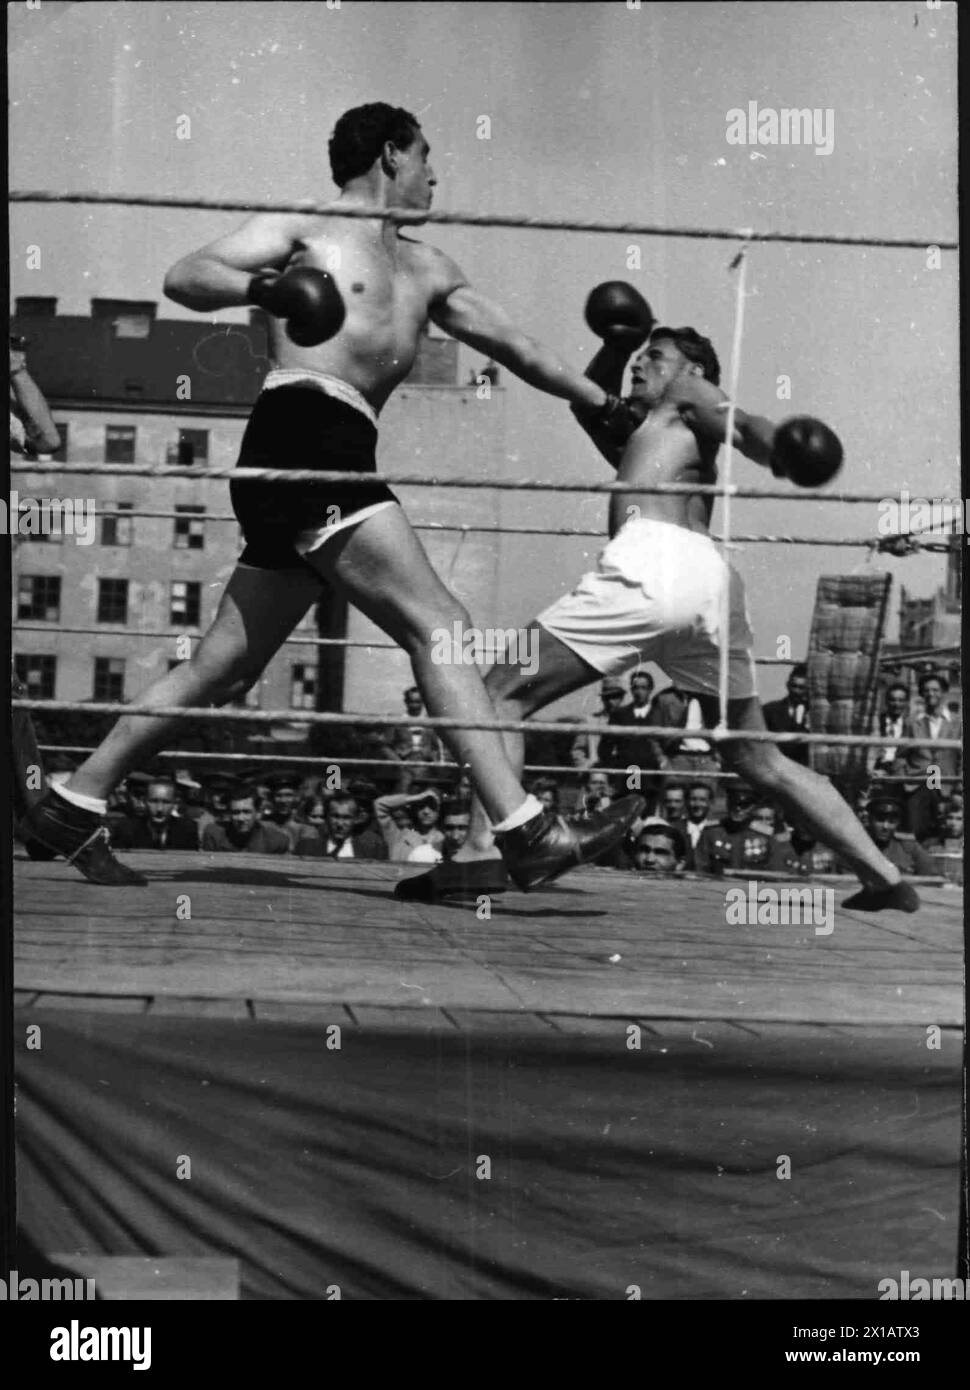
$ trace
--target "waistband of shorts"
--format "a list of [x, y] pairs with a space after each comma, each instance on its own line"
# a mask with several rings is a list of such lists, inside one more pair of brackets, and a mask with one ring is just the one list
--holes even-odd
[[626, 521], [611, 539], [615, 541], [635, 535], [651, 532], [664, 539], [675, 540], [686, 545], [701, 545], [716, 548], [713, 538], [706, 532], [695, 531], [668, 521], [649, 517], [633, 517]]
[[263, 392], [284, 386], [304, 385], [317, 389], [359, 411], [376, 427], [378, 422], [376, 413], [371, 405], [354, 386], [332, 375], [305, 368], [275, 368], [267, 374], [262, 387]]

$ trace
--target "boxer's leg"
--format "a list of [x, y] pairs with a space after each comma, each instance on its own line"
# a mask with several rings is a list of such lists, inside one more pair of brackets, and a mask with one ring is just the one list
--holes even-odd
[[[485, 679], [486, 690], [491, 697], [497, 718], [522, 721], [565, 695], [599, 681], [602, 674], [541, 625], [533, 621], [526, 630], [528, 663], [500, 661], [491, 667]], [[491, 825], [480, 800], [476, 797], [473, 802], [468, 839], [454, 857], [458, 863], [497, 856]], [[503, 736], [510, 763], [516, 775], [521, 779], [524, 763], [524, 734], [506, 732]]]
[[[214, 620], [191, 658], [155, 682], [134, 701], [134, 707], [222, 705], [245, 694], [320, 593], [318, 578], [302, 567], [284, 570], [257, 569], [239, 565], [230, 578]], [[123, 715], [109, 735], [67, 781], [66, 790], [103, 800], [123, 776], [178, 730], [178, 716], [151, 718]]]
[[[857, 895], [867, 901], [843, 904], [859, 906], [895, 906], [914, 911], [919, 901], [911, 887], [902, 892], [900, 872], [878, 849], [849, 806], [829, 780], [784, 756], [774, 743], [745, 741], [743, 737], [724, 741], [719, 746], [724, 764], [755, 788], [777, 799], [790, 818], [804, 826], [815, 838], [829, 847], [856, 872], [869, 894]], [[766, 726], [757, 698], [728, 701], [728, 724], [731, 729], [764, 730]], [[712, 728], [718, 721], [718, 705], [715, 696], [699, 696], [705, 719]], [[898, 891], [898, 899], [892, 897], [893, 889]]]
[[[355, 605], [403, 647], [410, 657], [415, 678], [431, 714], [472, 722], [494, 720], [494, 710], [476, 667], [459, 659], [441, 659], [442, 638], [451, 639], [456, 626], [466, 632], [471, 623], [465, 610], [440, 581], [402, 511], [396, 505], [371, 515], [354, 527], [342, 530], [305, 556], [328, 581], [338, 585]], [[582, 821], [548, 816], [536, 798], [527, 797], [506, 754], [500, 732], [463, 728], [440, 731], [458, 760], [470, 766], [472, 776], [500, 844], [505, 869], [523, 891], [555, 878], [580, 863], [592, 861], [614, 848], [643, 804], [634, 796]]]
[[[436, 660], [436, 632], [451, 637], [456, 623], [463, 632], [472, 626], [468, 613], [437, 576], [401, 508], [388, 507], [364, 519], [359, 525], [338, 532], [304, 557], [325, 578], [339, 587], [356, 607], [400, 645], [410, 658], [414, 676], [430, 715], [475, 720], [493, 720], [496, 715], [477, 668], [457, 660]], [[502, 821], [523, 807], [527, 797], [507, 757], [500, 732], [457, 728], [439, 732], [459, 762], [468, 764], [477, 789], [493, 821]]]

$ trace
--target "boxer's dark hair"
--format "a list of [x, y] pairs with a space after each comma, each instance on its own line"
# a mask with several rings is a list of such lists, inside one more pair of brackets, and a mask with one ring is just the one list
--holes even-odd
[[657, 325], [651, 332], [651, 341], [661, 338], [670, 339], [688, 360], [696, 363], [702, 367], [705, 378], [718, 386], [720, 382], [720, 363], [711, 341], [698, 333], [691, 327], [674, 328]]
[[364, 105], [347, 111], [336, 122], [328, 147], [332, 175], [335, 183], [342, 188], [347, 182], [368, 172], [388, 141], [401, 150], [408, 149], [416, 137], [419, 127], [419, 121], [407, 110], [379, 102]]
[[471, 811], [471, 805], [469, 801], [457, 798], [449, 798], [443, 802], [441, 818], [443, 822], [448, 816], [461, 816], [470, 815]]

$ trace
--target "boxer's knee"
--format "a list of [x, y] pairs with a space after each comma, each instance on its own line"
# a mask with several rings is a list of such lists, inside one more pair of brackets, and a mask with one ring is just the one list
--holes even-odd
[[455, 663], [462, 664], [465, 650], [464, 635], [471, 629], [471, 618], [466, 608], [456, 599], [449, 595], [422, 601], [414, 599], [404, 601], [399, 615], [400, 621], [399, 642], [412, 657], [429, 658], [440, 664], [446, 664], [450, 656]]
[[795, 766], [782, 755], [776, 746], [766, 743], [742, 741], [733, 745], [725, 745], [723, 752], [724, 760], [730, 769], [735, 772], [746, 782], [767, 792], [774, 792], [781, 789], [786, 779], [786, 762], [789, 767]]
[[191, 682], [197, 689], [201, 698], [217, 705], [227, 704], [243, 698], [256, 683], [262, 673], [262, 667], [244, 650], [228, 649], [210, 648], [201, 648], [187, 665], [187, 673]]

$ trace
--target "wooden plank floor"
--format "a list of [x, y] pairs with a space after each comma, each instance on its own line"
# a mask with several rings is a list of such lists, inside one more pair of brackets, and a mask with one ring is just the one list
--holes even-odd
[[513, 892], [492, 899], [490, 920], [480, 920], [473, 905], [434, 906], [400, 903], [390, 895], [395, 881], [414, 870], [381, 863], [284, 860], [260, 856], [141, 852], [124, 857], [151, 878], [148, 888], [121, 891], [88, 885], [65, 863], [15, 863], [16, 1002], [36, 1007], [91, 1008], [278, 1020], [317, 1017], [322, 1021], [467, 1027], [470, 1017], [516, 1015], [520, 1026], [541, 1032], [595, 1025], [596, 1019], [689, 1020], [757, 1029], [757, 1023], [962, 1026], [963, 1016], [962, 891], [952, 886], [920, 887], [924, 907], [914, 915], [852, 913], [838, 906], [855, 889], [848, 881], [836, 885], [834, 931], [823, 937], [806, 925], [728, 925], [725, 914], [726, 881], [696, 878], [657, 880], [596, 868], [576, 871], [545, 890], [527, 895]]

